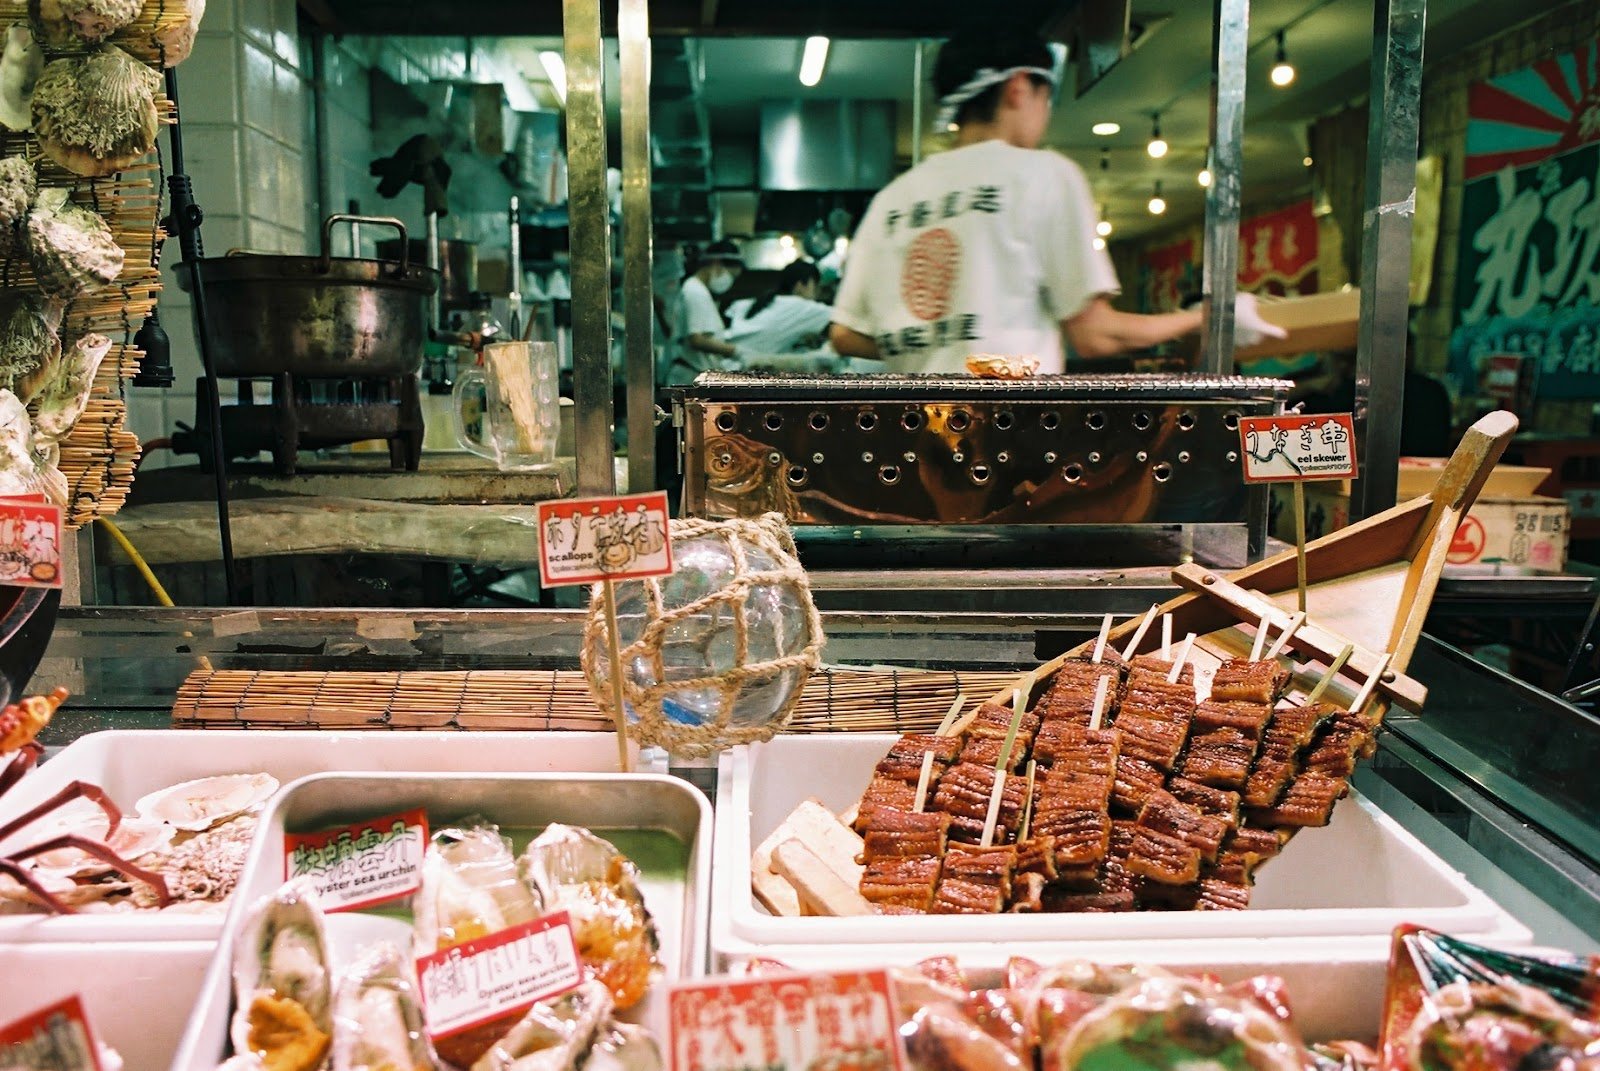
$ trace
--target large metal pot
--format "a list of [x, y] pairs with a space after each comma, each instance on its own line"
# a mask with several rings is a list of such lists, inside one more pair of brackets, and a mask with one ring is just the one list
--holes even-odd
[[[439, 241], [440, 248], [439, 261], [442, 278], [440, 293], [440, 306], [446, 310], [465, 309], [470, 307], [472, 294], [478, 290], [478, 261], [476, 244], [470, 241], [443, 239]], [[378, 256], [387, 259], [400, 259], [403, 249], [409, 260], [419, 264], [428, 264], [427, 242], [423, 239], [411, 239], [407, 242], [392, 239], [377, 243]]]
[[[234, 378], [267, 377], [283, 372], [314, 378], [373, 378], [411, 374], [419, 369], [429, 332], [428, 299], [439, 285], [439, 272], [410, 263], [403, 251], [396, 261], [330, 257], [331, 231], [338, 222], [394, 227], [405, 241], [405, 225], [393, 218], [332, 215], [323, 224], [320, 257], [239, 253], [201, 260], [208, 318], [207, 337], [217, 376]], [[179, 287], [192, 291], [191, 264], [178, 265]]]

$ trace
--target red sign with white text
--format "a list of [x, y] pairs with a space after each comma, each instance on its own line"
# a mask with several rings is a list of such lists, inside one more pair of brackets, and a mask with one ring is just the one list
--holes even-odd
[[52, 588], [62, 588], [61, 557], [62, 509], [38, 495], [0, 498], [0, 584]]
[[541, 582], [545, 587], [669, 575], [673, 570], [669, 532], [669, 507], [665, 491], [643, 494], [540, 502], [536, 508], [539, 529]]
[[826, 1071], [833, 1068], [849, 1068], [853, 1071], [904, 1071], [906, 1064], [901, 1047], [888, 972], [882, 969], [811, 974], [779, 974], [706, 980], [675, 985], [668, 993], [668, 1071], [744, 1071], [753, 1067], [768, 1071]]
[[575, 988], [582, 980], [582, 967], [568, 913], [563, 911], [416, 959], [416, 968], [428, 1032], [435, 1040], [452, 1036], [503, 1017], [525, 1011], [536, 1003]]
[[1357, 475], [1352, 414], [1318, 414], [1314, 415], [1290, 415], [1241, 419], [1239, 424], [1246, 482], [1284, 482], [1350, 479]]
[[0, 1026], [0, 1068], [49, 1068], [61, 1071], [100, 1071], [101, 1066], [96, 1044], [79, 997], [75, 995], [39, 1010], [12, 1023]]

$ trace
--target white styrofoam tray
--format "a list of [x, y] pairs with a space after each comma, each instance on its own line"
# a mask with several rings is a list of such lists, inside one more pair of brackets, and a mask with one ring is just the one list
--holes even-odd
[[0, 976], [8, 981], [0, 990], [0, 1022], [8, 1022], [72, 996], [79, 995], [95, 1037], [119, 1052], [128, 1071], [164, 1068], [171, 1058], [199, 991], [215, 945], [210, 941], [167, 942], [163, 941], [64, 943], [0, 944]]
[[[126, 813], [147, 792], [183, 781], [218, 774], [261, 771], [272, 774], [284, 784], [314, 773], [408, 771], [524, 773], [559, 772], [615, 772], [617, 763], [616, 738], [610, 733], [556, 732], [490, 732], [179, 730], [110, 730], [81, 737], [23, 779], [0, 799], [0, 822], [18, 816], [77, 779], [101, 786]], [[216, 940], [226, 909], [204, 913], [138, 912], [51, 917], [43, 915], [0, 915], [0, 943], [49, 941]]]
[[[427, 809], [433, 826], [468, 815], [484, 815], [504, 827], [537, 828], [553, 822], [594, 827], [653, 829], [668, 832], [687, 846], [687, 862], [682, 876], [643, 873], [641, 890], [657, 926], [664, 977], [640, 1003], [623, 1016], [665, 1037], [666, 1005], [660, 994], [664, 984], [703, 974], [707, 955], [707, 923], [712, 875], [712, 811], [703, 793], [685, 781], [673, 777], [643, 774], [440, 774], [396, 772], [381, 779], [353, 774], [316, 774], [286, 785], [262, 815], [262, 835], [255, 840], [184, 1034], [171, 1064], [171, 1071], [212, 1071], [226, 1057], [228, 1020], [232, 1009], [231, 959], [241, 920], [252, 903], [278, 889], [283, 881], [283, 831], [324, 827], [355, 820], [362, 814], [394, 813], [420, 806]], [[394, 936], [396, 920], [352, 911], [327, 916], [334, 970], [347, 966], [370, 940]]]
[[717, 961], [765, 953], [769, 947], [917, 946], [924, 955], [998, 943], [1025, 954], [1048, 959], [1067, 954], [1049, 945], [1116, 940], [1118, 957], [1132, 940], [1215, 940], [1260, 938], [1387, 937], [1398, 924], [1415, 923], [1457, 934], [1489, 936], [1506, 943], [1527, 943], [1530, 932], [1376, 807], [1355, 794], [1337, 807], [1329, 827], [1302, 832], [1279, 857], [1262, 866], [1250, 909], [1242, 912], [1159, 912], [916, 917], [784, 918], [769, 915], [750, 893], [750, 854], [800, 801], [813, 796], [838, 813], [854, 803], [895, 736], [887, 734], [785, 736], [725, 753], [720, 761], [711, 942]]

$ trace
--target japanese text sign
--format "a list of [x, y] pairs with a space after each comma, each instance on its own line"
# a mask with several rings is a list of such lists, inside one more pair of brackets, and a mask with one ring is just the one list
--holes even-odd
[[1315, 415], [1290, 415], [1241, 419], [1239, 424], [1246, 482], [1284, 482], [1330, 480], [1354, 478], [1357, 474], [1353, 419], [1350, 414], [1319, 414]]
[[539, 529], [541, 582], [545, 587], [667, 575], [673, 571], [669, 533], [669, 508], [665, 491], [644, 494], [541, 502], [536, 509]]
[[315, 886], [320, 904], [328, 911], [342, 911], [372, 906], [410, 895], [420, 887], [422, 862], [429, 838], [425, 811], [419, 809], [352, 824], [326, 832], [285, 834], [285, 879], [308, 877]]
[[669, 991], [669, 1071], [819, 1071], [840, 1066], [865, 1071], [901, 1071], [904, 1067], [888, 973], [883, 970], [830, 972], [810, 975], [780, 974], [685, 983]]
[[59, 506], [44, 501], [41, 495], [0, 499], [0, 584], [53, 588], [62, 587], [61, 562], [61, 542], [62, 512]]
[[101, 1071], [96, 1045], [80, 1000], [77, 996], [72, 996], [6, 1025], [0, 1025], [0, 1071], [30, 1071], [37, 1068], [48, 1068], [60, 1071]]
[[428, 1032], [435, 1039], [453, 1036], [502, 1017], [520, 1013], [540, 1001], [575, 988], [582, 980], [582, 969], [568, 913], [560, 912], [417, 959], [416, 968]]

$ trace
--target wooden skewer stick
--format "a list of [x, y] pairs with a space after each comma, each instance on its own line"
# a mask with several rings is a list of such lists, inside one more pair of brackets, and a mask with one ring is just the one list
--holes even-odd
[[1033, 801], [1037, 764], [1036, 760], [1030, 759], [1027, 767], [1024, 811], [1017, 839], [1019, 844], [1028, 839], [1033, 809]]
[[1107, 702], [1110, 679], [1110, 675], [1102, 675], [1097, 679], [1089, 727], [1090, 731], [1099, 730]]
[[1306, 701], [1307, 705], [1317, 702], [1349, 659], [1353, 655], [1355, 648], [1354, 644], [1347, 644], [1336, 658], [1332, 664], [1307, 697]]
[[1161, 659], [1166, 660], [1171, 658], [1171, 648], [1173, 636], [1173, 626], [1171, 614], [1162, 614], [1161, 619], [1161, 630], [1162, 634]]
[[1250, 661], [1261, 661], [1269, 628], [1267, 620], [1263, 617], [1258, 624], [1253, 645], [1250, 654]]
[[914, 812], [921, 812], [925, 805], [935, 754], [931, 749], [924, 752], [916, 792], [914, 807]]
[[1357, 694], [1349, 709], [1353, 713], [1361, 713], [1367, 705], [1378, 683], [1386, 671], [1393, 657], [1392, 653], [1386, 652]]
[[1159, 609], [1158, 605], [1153, 605], [1145, 615], [1130, 641], [1124, 650], [1122, 656], [1125, 661], [1131, 659], [1134, 655], [1152, 623]]
[[1265, 658], [1269, 660], [1276, 659], [1298, 629], [1306, 621], [1306, 614], [1298, 611], [1291, 620], [1285, 630], [1272, 645], [1266, 653]]
[[987, 848], [992, 846], [1011, 754], [1024, 710], [1024, 703], [1021, 689], [1013, 689], [1014, 712], [995, 767], [995, 778], [989, 801], [981, 843], [982, 847]]
[[1106, 613], [1103, 618], [1102, 624], [1092, 657], [1092, 662], [1097, 664], [1101, 662], [1105, 652], [1113, 618], [1112, 613]]
[[965, 703], [965, 694], [958, 692], [945, 717], [936, 730], [935, 735], [940, 736], [947, 735], [958, 716]]
[[1195, 632], [1188, 633], [1170, 670], [1167, 677], [1167, 683], [1177, 683], [1189, 656], [1196, 637]]

